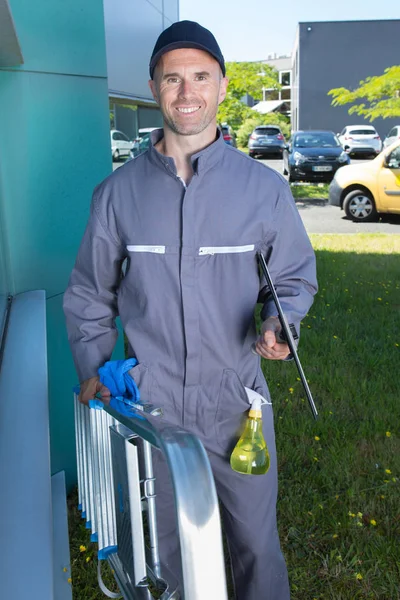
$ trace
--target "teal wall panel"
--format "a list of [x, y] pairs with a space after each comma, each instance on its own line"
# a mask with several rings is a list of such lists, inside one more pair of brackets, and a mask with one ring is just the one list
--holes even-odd
[[[46, 301], [47, 313], [47, 335], [49, 379], [50, 414], [51, 469], [53, 474], [65, 469], [68, 489], [76, 480], [75, 442], [74, 429], [73, 396], [72, 387], [78, 383], [71, 355], [69, 349], [62, 308], [62, 294]], [[120, 334], [113, 355], [113, 359], [124, 359], [123, 338], [121, 328], [119, 327]]]
[[[72, 387], [77, 380], [69, 348], [62, 309], [62, 296], [72, 269], [87, 219], [93, 188], [112, 171], [109, 126], [109, 113], [103, 7], [102, 0], [36, 0], [10, 0], [10, 6], [25, 63], [20, 67], [0, 69], [0, 253], [0, 292], [16, 294], [31, 290], [46, 290], [51, 453], [52, 471], [66, 470], [68, 487], [74, 482], [75, 470]], [[118, 357], [123, 357], [122, 337], [116, 349]]]
[[1, 171], [7, 175], [2, 178], [2, 192], [14, 285], [14, 293], [40, 288], [46, 290], [47, 296], [52, 296], [63, 291], [73, 264], [74, 256], [86, 222], [93, 188], [112, 171], [108, 113], [107, 80], [39, 74], [0, 71], [0, 145]]
[[103, 0], [40, 0], [33, 2], [29, 0], [9, 0], [16, 30], [24, 59], [24, 64], [16, 69], [52, 72], [82, 74], [93, 76], [107, 77], [103, 5]]

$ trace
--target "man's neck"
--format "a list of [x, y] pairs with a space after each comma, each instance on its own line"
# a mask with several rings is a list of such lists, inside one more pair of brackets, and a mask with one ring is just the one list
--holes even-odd
[[164, 125], [164, 136], [155, 146], [160, 153], [173, 158], [177, 169], [177, 175], [182, 178], [188, 185], [193, 175], [193, 169], [191, 161], [191, 157], [213, 143], [216, 138], [216, 123], [213, 123], [202, 132], [196, 135], [182, 135], [174, 132]]

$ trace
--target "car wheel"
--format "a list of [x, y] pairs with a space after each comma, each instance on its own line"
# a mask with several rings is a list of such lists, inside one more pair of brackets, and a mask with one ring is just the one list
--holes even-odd
[[363, 190], [353, 190], [344, 198], [343, 208], [347, 216], [354, 221], [359, 222], [373, 221], [377, 214], [377, 212], [374, 200], [371, 194]]

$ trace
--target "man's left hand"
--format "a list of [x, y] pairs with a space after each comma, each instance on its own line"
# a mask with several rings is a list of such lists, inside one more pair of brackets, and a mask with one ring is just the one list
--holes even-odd
[[255, 349], [256, 353], [265, 358], [271, 360], [284, 360], [291, 353], [287, 342], [277, 341], [277, 335], [281, 330], [281, 325], [278, 317], [274, 316], [271, 316], [263, 322], [261, 329], [261, 333], [255, 345]]

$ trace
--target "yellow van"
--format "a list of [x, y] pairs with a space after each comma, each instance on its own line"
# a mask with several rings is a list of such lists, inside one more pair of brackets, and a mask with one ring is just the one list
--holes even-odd
[[359, 164], [344, 166], [337, 171], [329, 189], [329, 203], [344, 210], [347, 216], [354, 221], [363, 222], [374, 220], [378, 213], [400, 213], [400, 141], [397, 141], [382, 152], [375, 159], [364, 164]]

